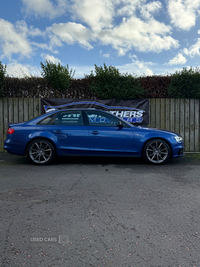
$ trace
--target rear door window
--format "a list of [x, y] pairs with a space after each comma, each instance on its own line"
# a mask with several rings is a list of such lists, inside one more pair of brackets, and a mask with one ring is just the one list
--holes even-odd
[[66, 112], [61, 112], [56, 114], [54, 120], [51, 124], [67, 126], [79, 126], [83, 125], [82, 111], [68, 111]]

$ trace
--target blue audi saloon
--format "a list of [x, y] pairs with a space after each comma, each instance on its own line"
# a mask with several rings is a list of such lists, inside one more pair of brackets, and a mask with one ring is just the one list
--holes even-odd
[[171, 158], [180, 157], [184, 155], [184, 143], [182, 137], [178, 134], [169, 131], [143, 127], [135, 126], [108, 112], [94, 109], [70, 109], [66, 110], [54, 110], [33, 119], [27, 122], [19, 123], [9, 123], [7, 134], [7, 138], [4, 144], [4, 149], [10, 153], [23, 156], [27, 155], [31, 162], [35, 164], [42, 165], [48, 164], [54, 160], [56, 156], [101, 156], [138, 157], [142, 157], [146, 162], [159, 165], [166, 162]]

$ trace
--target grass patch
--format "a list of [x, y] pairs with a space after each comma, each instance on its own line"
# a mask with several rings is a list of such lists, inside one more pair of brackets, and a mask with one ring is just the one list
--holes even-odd
[[194, 153], [188, 153], [190, 154], [186, 154], [185, 157], [190, 158], [196, 159], [200, 160], [200, 153], [196, 153], [192, 154]]

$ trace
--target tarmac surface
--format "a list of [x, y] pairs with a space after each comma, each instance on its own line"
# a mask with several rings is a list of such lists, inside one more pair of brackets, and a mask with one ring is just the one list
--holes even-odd
[[75, 267], [104, 267], [200, 267], [200, 154], [189, 154], [182, 158], [172, 160], [166, 164], [158, 166], [148, 165], [139, 159], [123, 158], [59, 158], [50, 166], [37, 166], [30, 164], [27, 158], [0, 152], [0, 266], [5, 267], [29, 266], [34, 267], [52, 266]]

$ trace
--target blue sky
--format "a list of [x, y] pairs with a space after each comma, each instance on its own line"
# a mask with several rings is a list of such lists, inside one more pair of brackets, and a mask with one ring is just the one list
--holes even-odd
[[95, 65], [102, 66], [104, 62], [107, 66], [116, 66], [122, 74], [127, 72], [138, 76], [173, 73], [185, 67], [200, 67], [200, 0], [163, 0], [159, 1], [141, 0], [5, 0], [0, 0], [0, 61], [7, 66], [7, 72], [9, 76], [21, 77], [25, 74], [40, 76], [40, 62], [47, 60], [64, 65], [69, 65], [70, 69], [75, 70], [75, 78], [84, 78], [84, 74], [89, 74]]

